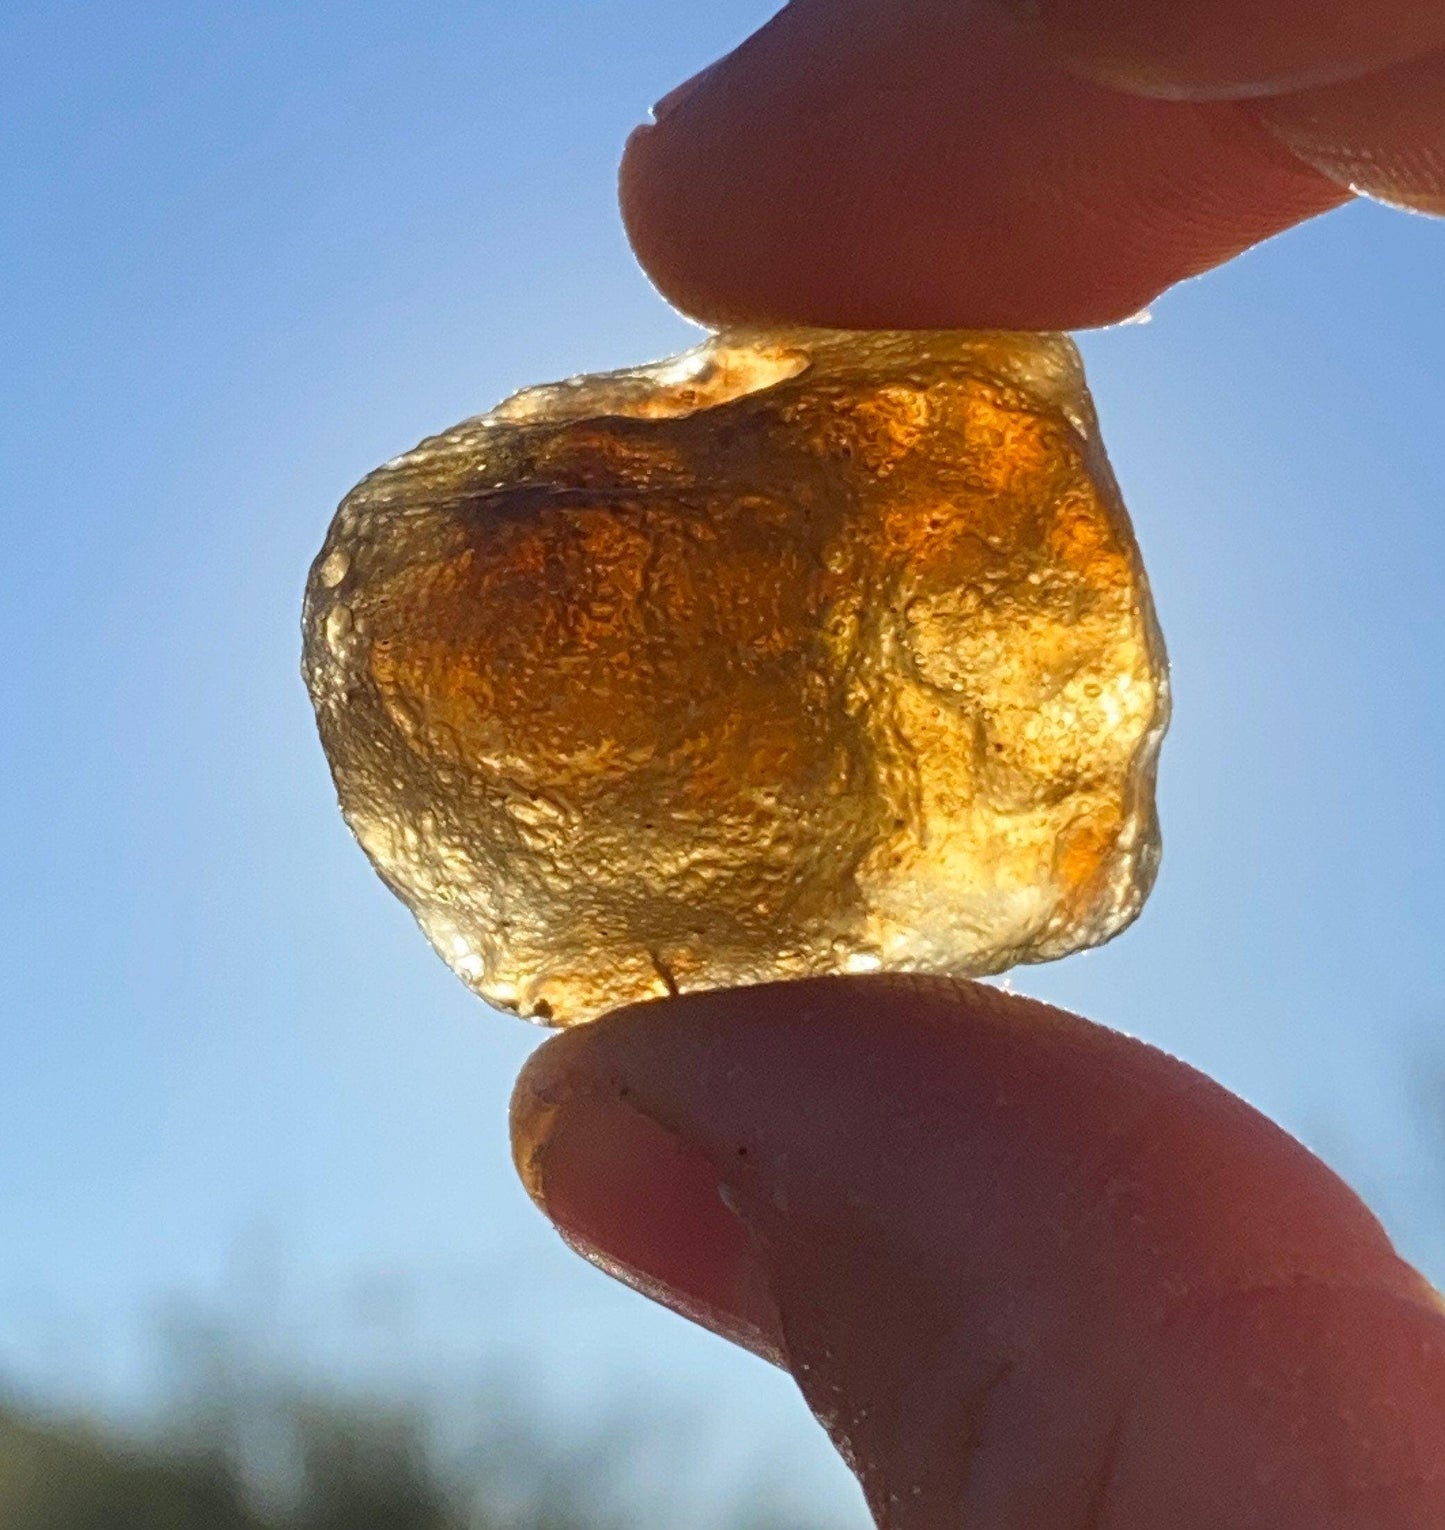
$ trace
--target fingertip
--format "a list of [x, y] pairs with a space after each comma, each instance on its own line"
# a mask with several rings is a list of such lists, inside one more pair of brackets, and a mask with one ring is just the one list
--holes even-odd
[[[585, 1256], [655, 1299], [787, 1368], [863, 1483], [880, 1522], [900, 1527], [956, 1522], [964, 1507], [982, 1523], [1084, 1523], [1110, 1499], [1110, 1469], [1135, 1395], [1157, 1386], [1204, 1449], [1237, 1450], [1230, 1386], [1276, 1390], [1312, 1365], [1319, 1326], [1300, 1303], [1269, 1323], [1270, 1370], [1248, 1324], [1251, 1292], [1364, 1292], [1363, 1304], [1398, 1302], [1437, 1325], [1414, 1336], [1435, 1343], [1440, 1304], [1352, 1193], [1294, 1140], [1204, 1076], [1138, 1042], [993, 987], [928, 979], [818, 979], [688, 996], [617, 1012], [546, 1043], [523, 1071], [513, 1111], [518, 1163], [533, 1194]], [[1194, 1530], [1180, 1498], [1152, 1500], [1188, 1435], [1127, 1441], [1133, 1492], [1150, 1510], [1170, 1502], [1175, 1519], [1098, 1519], [1126, 1530], [1164, 1522]], [[1190, 1415], [1192, 1351], [1169, 1338], [1193, 1333], [1190, 1312], [1227, 1319], [1210, 1410]], [[1368, 1347], [1338, 1352], [1320, 1372], [1338, 1400], [1378, 1400]], [[1290, 1414], [1277, 1408], [1251, 1462], [1288, 1458]], [[1438, 1381], [1438, 1356], [1421, 1350], [1419, 1388]]]
[[524, 1068], [513, 1093], [511, 1116], [514, 1160], [525, 1189], [573, 1250], [608, 1274], [673, 1311], [776, 1364], [784, 1364], [779, 1320], [745, 1226], [728, 1207], [719, 1177], [708, 1155], [635, 1107], [628, 1082], [593, 1061], [573, 1038], [584, 1033], [565, 1033], [540, 1047]]
[[1071, 75], [998, 17], [976, 7], [906, 0], [888, 8], [848, 1], [791, 5], [743, 47], [713, 68], [659, 121], [632, 133], [620, 169], [620, 203], [635, 253], [661, 292], [685, 312], [709, 324], [793, 322], [859, 328], [1070, 328], [1115, 322], [1138, 312], [1169, 286], [1345, 199], [1348, 194], [1288, 154], [1254, 120], [1233, 106], [1163, 103], [1125, 95]]

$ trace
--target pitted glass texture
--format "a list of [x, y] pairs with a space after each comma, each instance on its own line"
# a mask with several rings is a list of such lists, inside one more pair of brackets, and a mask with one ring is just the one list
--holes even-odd
[[341, 504], [306, 587], [304, 669], [343, 811], [368, 856], [456, 973], [490, 1003], [551, 1023], [581, 1022], [619, 1004], [674, 992], [816, 974], [886, 970], [977, 975], [1060, 956], [1111, 938], [1137, 915], [1157, 871], [1154, 767], [1168, 712], [1167, 667], [1142, 564], [1102, 446], [1075, 346], [1052, 334], [727, 331], [661, 364], [529, 389], [372, 472]]

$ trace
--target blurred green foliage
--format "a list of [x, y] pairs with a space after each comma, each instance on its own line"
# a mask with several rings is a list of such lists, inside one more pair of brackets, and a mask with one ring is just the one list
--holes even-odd
[[[629, 1530], [658, 1523], [648, 1505], [617, 1506], [595, 1476], [608, 1470], [605, 1442], [566, 1456], [529, 1439], [513, 1418], [457, 1458], [444, 1463], [421, 1419], [367, 1405], [322, 1404], [278, 1395], [248, 1402], [243, 1422], [251, 1429], [263, 1421], [292, 1466], [279, 1481], [262, 1482], [247, 1467], [240, 1412], [224, 1406], [148, 1435], [119, 1436], [77, 1422], [28, 1418], [15, 1409], [0, 1410], [0, 1526], [7, 1530]], [[817, 1530], [761, 1512], [738, 1511], [736, 1530]]]
[[228, 1463], [213, 1456], [168, 1457], [165, 1453], [104, 1442], [97, 1434], [77, 1426], [46, 1427], [9, 1413], [0, 1414], [0, 1525], [31, 1530], [201, 1530], [271, 1530], [247, 1505], [242, 1487]]
[[296, 1307], [268, 1258], [242, 1265], [231, 1300], [216, 1304], [174, 1298], [159, 1309], [144, 1341], [154, 1380], [139, 1411], [82, 1385], [68, 1407], [43, 1401], [48, 1393], [8, 1391], [0, 1375], [0, 1530], [844, 1530], [808, 1508], [785, 1456], [727, 1461], [719, 1476], [714, 1417], [670, 1399], [612, 1397], [578, 1412], [545, 1406], [537, 1390], [548, 1378], [519, 1371], [430, 1364], [411, 1350], [405, 1327], [389, 1328], [391, 1364], [378, 1365], [364, 1333], [342, 1318], [340, 1351], [330, 1363], [304, 1343], [304, 1330], [332, 1309]]

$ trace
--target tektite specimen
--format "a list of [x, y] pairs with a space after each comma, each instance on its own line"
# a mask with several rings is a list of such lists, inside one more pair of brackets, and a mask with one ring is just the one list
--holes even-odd
[[1159, 845], [1152, 787], [1169, 705], [1165, 657], [1137, 548], [1106, 459], [1075, 346], [1052, 334], [731, 331], [664, 363], [529, 389], [382, 466], [344, 499], [310, 575], [305, 602], [305, 672], [345, 817], [373, 863], [454, 970], [490, 1003], [556, 1024], [586, 1020], [615, 1005], [669, 992], [824, 973], [902, 970], [979, 975], [1060, 956], [1110, 938], [1135, 917], [1155, 877]]

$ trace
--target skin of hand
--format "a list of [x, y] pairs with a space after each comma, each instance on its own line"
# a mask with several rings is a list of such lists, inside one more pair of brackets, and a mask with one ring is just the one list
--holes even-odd
[[[1445, 1525], [1445, 1306], [1348, 1188], [1289, 1136], [1207, 1078], [1138, 1041], [984, 985], [880, 977], [813, 981], [691, 996], [626, 1009], [546, 1042], [523, 1070], [512, 1102], [515, 1157], [527, 1189], [579, 1253], [656, 1300], [791, 1371], [887, 1530], [1434, 1530]], [[912, 327], [1074, 327], [1123, 319], [1175, 283], [1360, 190], [1425, 211], [1445, 211], [1445, 3], [1412, 0], [797, 0], [739, 49], [668, 97], [630, 141], [622, 170], [623, 211], [639, 258], [664, 294], [702, 320]]]
[[1169, 286], [1347, 198], [1351, 186], [1427, 211], [1445, 211], [1445, 5], [1435, 0], [920, 0], [796, 0], [733, 53], [659, 102], [656, 123], [635, 130], [621, 169], [622, 208], [635, 251], [665, 297], [708, 324], [754, 320], [864, 327], [1001, 327], [1065, 329], [1124, 320]]

